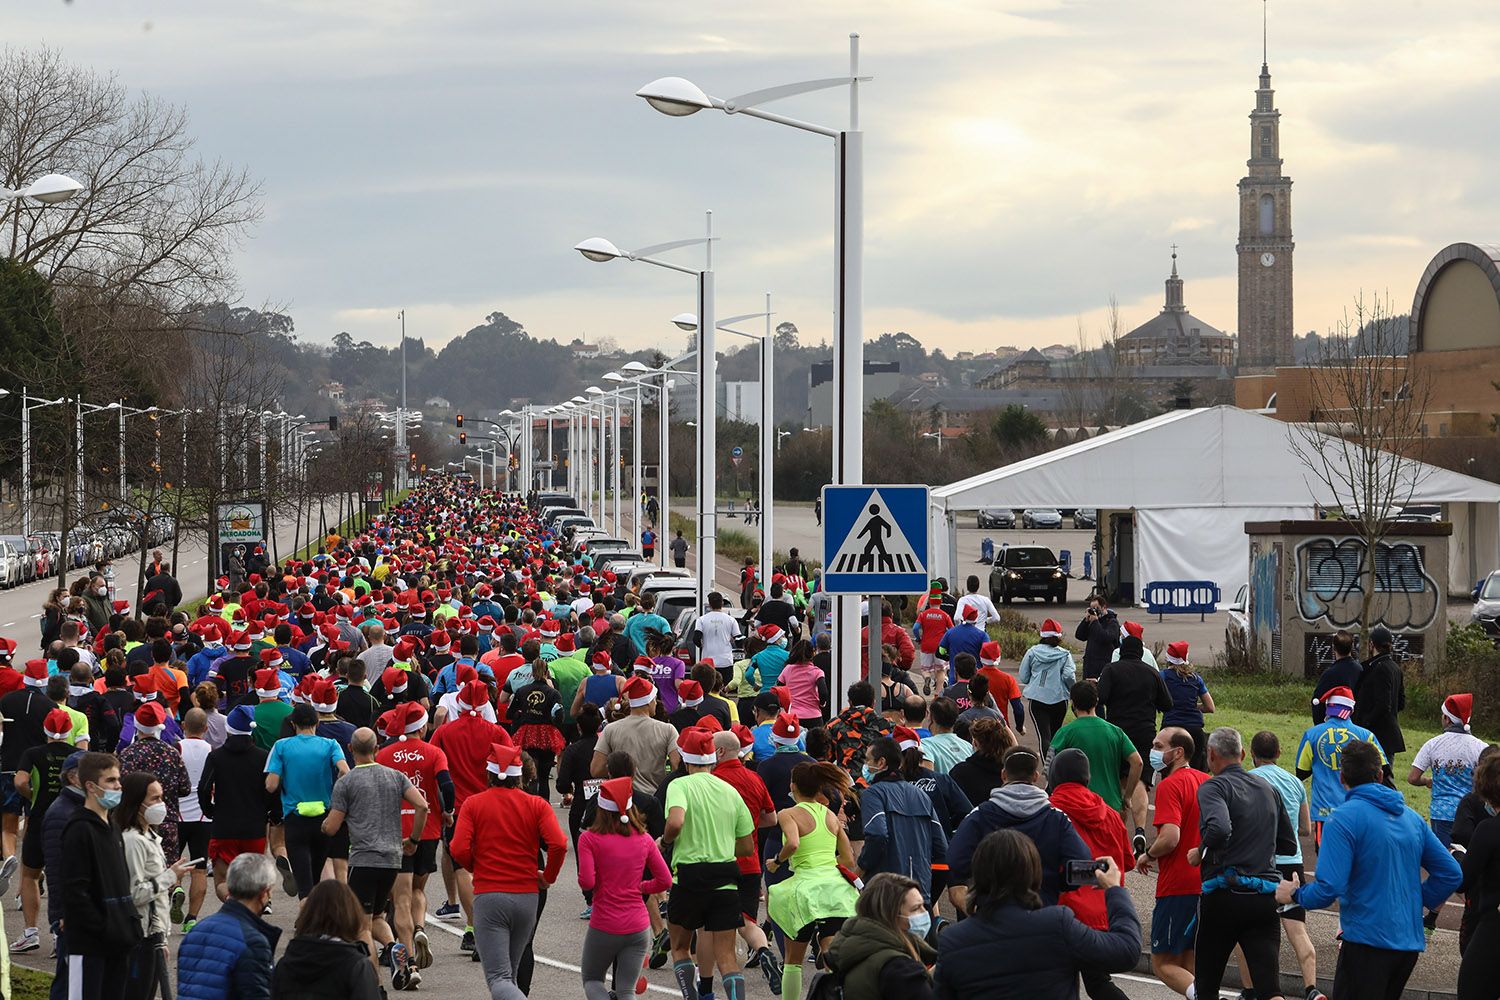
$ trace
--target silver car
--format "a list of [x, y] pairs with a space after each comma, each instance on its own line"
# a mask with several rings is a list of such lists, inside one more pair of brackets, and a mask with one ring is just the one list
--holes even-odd
[[1471, 611], [1470, 619], [1472, 623], [1480, 625], [1489, 635], [1500, 636], [1500, 569], [1490, 573], [1482, 583], [1476, 588], [1475, 603]]
[[1029, 508], [1023, 511], [1021, 521], [1023, 528], [1062, 528], [1062, 519], [1060, 511], [1054, 508]]

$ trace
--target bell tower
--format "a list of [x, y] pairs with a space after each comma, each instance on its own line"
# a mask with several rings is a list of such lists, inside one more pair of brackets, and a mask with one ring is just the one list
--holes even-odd
[[1250, 152], [1247, 175], [1239, 181], [1240, 215], [1238, 253], [1238, 373], [1270, 372], [1278, 365], [1290, 365], [1293, 360], [1293, 243], [1290, 216], [1291, 179], [1283, 175], [1279, 141], [1279, 112], [1276, 108], [1266, 54], [1266, 37], [1263, 5], [1263, 59], [1254, 108], [1250, 114]]

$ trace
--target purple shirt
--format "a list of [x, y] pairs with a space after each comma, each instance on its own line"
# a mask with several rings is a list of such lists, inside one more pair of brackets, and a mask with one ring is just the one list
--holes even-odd
[[685, 664], [679, 659], [669, 656], [653, 657], [653, 666], [650, 672], [651, 679], [656, 686], [665, 711], [669, 715], [679, 709], [680, 703], [676, 685], [686, 674]]

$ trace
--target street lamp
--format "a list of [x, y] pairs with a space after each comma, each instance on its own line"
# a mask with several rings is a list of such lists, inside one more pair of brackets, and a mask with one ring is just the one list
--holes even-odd
[[116, 402], [102, 405], [85, 403], [80, 399], [75, 398], [75, 452], [75, 506], [78, 519], [82, 518], [84, 510], [83, 447], [83, 417], [86, 412], [90, 413], [122, 409], [122, 403]]
[[[66, 396], [53, 400], [46, 400], [30, 396], [23, 386], [22, 392], [21, 427], [22, 533], [29, 538], [32, 524], [31, 455], [30, 410], [71, 402]], [[9, 391], [5, 389], [5, 394], [10, 395]]]
[[[630, 251], [623, 251], [607, 239], [596, 237], [584, 240], [575, 247], [587, 259], [598, 262], [620, 259], [644, 262], [696, 277], [698, 298], [696, 314], [704, 320], [697, 341], [698, 399], [697, 464], [697, 521], [699, 552], [695, 606], [700, 614], [705, 611], [707, 594], [713, 587], [716, 554], [717, 494], [715, 457], [716, 447], [716, 400], [714, 394], [716, 379], [714, 276], [712, 265], [712, 215], [710, 211], [705, 237], [657, 244]], [[705, 265], [700, 271], [656, 259], [651, 255], [679, 248], [703, 245], [706, 251]]]
[[60, 203], [71, 199], [83, 189], [83, 185], [72, 178], [59, 174], [47, 174], [22, 189], [15, 190], [0, 188], [0, 200], [14, 200], [27, 199], [48, 205]]
[[[770, 564], [774, 557], [774, 448], [772, 436], [775, 432], [774, 413], [774, 340], [772, 328], [771, 295], [767, 291], [765, 312], [728, 317], [716, 323], [718, 330], [759, 341], [760, 347], [760, 401], [758, 489], [759, 495], [759, 564], [763, 582], [769, 593]], [[733, 328], [736, 323], [764, 317], [765, 329], [764, 334], [754, 334]], [[680, 329], [697, 330], [697, 318], [690, 314], [681, 314], [672, 320]]]
[[[840, 403], [833, 419], [833, 484], [841, 485], [862, 483], [863, 385], [862, 262], [863, 222], [863, 134], [859, 125], [859, 84], [871, 78], [858, 75], [859, 36], [851, 33], [848, 75], [789, 84], [747, 93], [727, 100], [712, 97], [693, 83], [678, 77], [666, 77], [648, 83], [636, 92], [656, 110], [671, 117], [685, 117], [707, 108], [763, 120], [833, 139], [836, 172], [834, 384], [832, 397]], [[860, 666], [858, 596], [841, 594], [834, 600], [835, 711], [840, 710], [847, 685], [858, 677]], [[850, 98], [848, 128], [833, 129], [761, 110], [761, 105], [792, 96], [847, 86]], [[713, 380], [700, 380], [700, 393], [712, 390]]]
[[937, 451], [941, 456], [943, 445], [943, 436], [940, 430], [933, 432], [924, 432], [920, 435], [925, 439], [937, 439]]

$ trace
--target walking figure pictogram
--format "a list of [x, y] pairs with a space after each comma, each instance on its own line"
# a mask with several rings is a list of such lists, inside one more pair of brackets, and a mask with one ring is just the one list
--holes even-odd
[[[868, 534], [869, 539], [858, 562], [858, 571], [895, 571], [894, 560], [886, 549], [884, 538], [892, 533], [891, 524], [880, 513], [880, 506], [874, 503], [868, 508], [871, 518], [857, 534], [856, 538], [863, 537]], [[879, 562], [876, 563], [877, 553]]]

